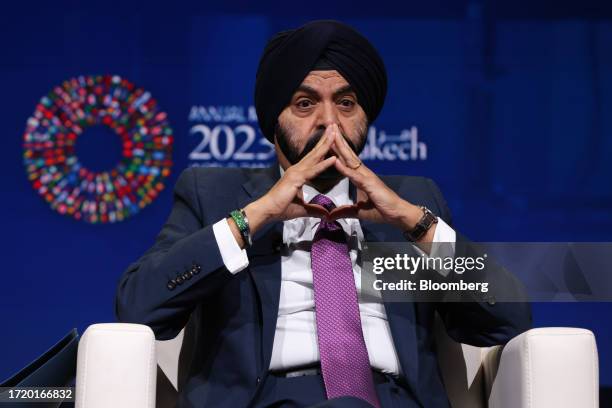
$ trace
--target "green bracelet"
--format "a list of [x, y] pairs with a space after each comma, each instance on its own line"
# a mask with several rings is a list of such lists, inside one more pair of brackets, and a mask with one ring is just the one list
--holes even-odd
[[249, 224], [248, 219], [243, 209], [238, 210], [233, 210], [229, 215], [234, 221], [236, 224], [244, 241], [246, 246], [249, 247], [252, 245], [252, 241], [251, 237]]

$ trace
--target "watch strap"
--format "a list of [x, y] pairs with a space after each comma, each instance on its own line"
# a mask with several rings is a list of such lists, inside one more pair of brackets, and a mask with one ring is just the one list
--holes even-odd
[[415, 242], [421, 239], [425, 235], [432, 225], [438, 222], [438, 218], [425, 206], [420, 206], [423, 212], [423, 215], [416, 225], [412, 230], [408, 230], [403, 233], [404, 238], [405, 238], [409, 241]]

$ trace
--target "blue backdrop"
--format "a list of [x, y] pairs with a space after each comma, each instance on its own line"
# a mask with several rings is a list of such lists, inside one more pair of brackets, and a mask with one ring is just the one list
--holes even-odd
[[[314, 18], [338, 18], [356, 27], [375, 43], [387, 65], [390, 87], [385, 107], [369, 136], [366, 163], [379, 172], [430, 176], [439, 183], [453, 212], [456, 228], [475, 241], [612, 241], [612, 21], [579, 9], [500, 4], [496, 9], [480, 1], [433, 2], [430, 6], [408, 2], [400, 6], [384, 1], [375, 6], [364, 1], [341, 5], [316, 2], [286, 10], [268, 2], [181, 6], [133, 5], [82, 5], [72, 9], [68, 4], [29, 5], [0, 14], [1, 148], [3, 257], [0, 305], [4, 322], [0, 342], [0, 378], [6, 377], [32, 360], [74, 326], [82, 332], [90, 323], [114, 321], [113, 300], [117, 281], [123, 270], [150, 246], [170, 211], [172, 186], [181, 170], [190, 165], [264, 165], [269, 155], [250, 113], [256, 65], [266, 39], [279, 30], [294, 27]], [[175, 136], [172, 172], [161, 195], [138, 214], [120, 223], [92, 225], [57, 214], [30, 186], [23, 162], [22, 139], [26, 124], [41, 97], [68, 78], [101, 74], [119, 75], [150, 91], [167, 114]], [[598, 342], [602, 384], [612, 385], [612, 303], [564, 304], [534, 304], [536, 326], [577, 326], [594, 330]], [[76, 144], [80, 161], [93, 170], [112, 168], [121, 155], [120, 139], [109, 129], [98, 127], [86, 131]]]

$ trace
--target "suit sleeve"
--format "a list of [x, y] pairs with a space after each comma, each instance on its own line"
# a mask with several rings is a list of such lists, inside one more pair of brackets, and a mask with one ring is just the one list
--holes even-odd
[[[524, 286], [512, 273], [495, 263], [493, 259], [488, 258], [484, 270], [475, 272], [471, 271], [470, 280], [478, 282], [489, 282], [489, 292], [485, 293], [463, 291], [458, 302], [440, 302], [436, 306], [448, 333], [455, 341], [481, 347], [504, 344], [516, 336], [532, 327], [531, 305], [526, 301], [498, 302], [495, 298], [510, 299], [528, 299]], [[481, 249], [461, 234], [456, 231], [455, 257], [477, 257], [483, 255]], [[452, 226], [452, 218], [446, 202], [437, 186], [431, 179], [427, 181], [440, 210], [442, 218]], [[451, 279], [458, 278], [458, 274], [450, 273]]]
[[159, 341], [174, 338], [185, 325], [196, 305], [234, 276], [225, 267], [213, 230], [213, 225], [203, 225], [203, 219], [197, 193], [195, 173], [193, 168], [188, 168], [182, 172], [174, 188], [173, 203], [170, 215], [157, 237], [153, 246], [125, 270], [119, 282], [115, 300], [115, 311], [119, 321], [143, 324], [151, 327]]

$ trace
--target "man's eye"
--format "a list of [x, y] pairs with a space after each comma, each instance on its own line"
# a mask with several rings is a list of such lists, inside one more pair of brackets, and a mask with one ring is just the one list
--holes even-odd
[[350, 99], [344, 99], [340, 100], [339, 104], [344, 107], [352, 107], [354, 105], [354, 101]]
[[310, 100], [306, 99], [302, 99], [297, 102], [297, 106], [300, 108], [307, 108], [311, 106], [312, 104], [312, 102]]

